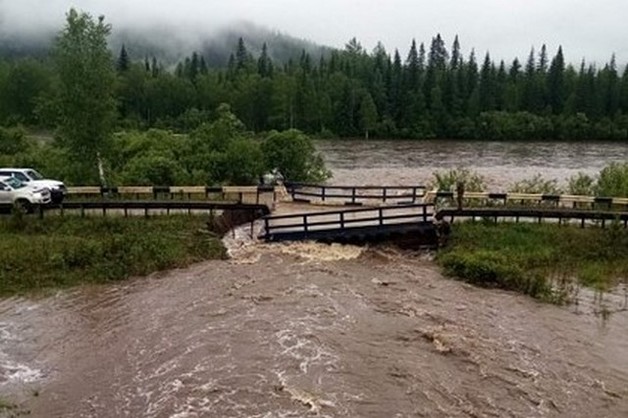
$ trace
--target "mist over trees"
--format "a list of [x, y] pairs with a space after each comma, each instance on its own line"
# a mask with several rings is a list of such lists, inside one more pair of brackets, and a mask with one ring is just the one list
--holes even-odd
[[[498, 140], [539, 139], [579, 140], [584, 139], [628, 140], [628, 70], [618, 67], [613, 56], [608, 63], [598, 66], [584, 62], [576, 66], [566, 63], [562, 49], [550, 51], [544, 46], [532, 49], [526, 59], [495, 62], [489, 53], [462, 55], [460, 40], [456, 37], [449, 46], [439, 34], [426, 44], [411, 40], [408, 54], [402, 57], [398, 50], [389, 52], [380, 44], [372, 51], [366, 51], [357, 39], [349, 40], [344, 49], [316, 55], [305, 50], [284, 62], [274, 59], [271, 45], [254, 46], [245, 37], [234, 40], [231, 52], [219, 69], [212, 65], [207, 50], [196, 52], [171, 67], [153, 56], [136, 56], [127, 44], [115, 51], [117, 124], [120, 129], [164, 128], [180, 132], [189, 132], [217, 117], [216, 108], [226, 102], [238, 118], [254, 132], [292, 129], [327, 137], [494, 139]], [[52, 125], [42, 103], [58, 94], [58, 74], [47, 59], [27, 59], [0, 61], [0, 124]]]

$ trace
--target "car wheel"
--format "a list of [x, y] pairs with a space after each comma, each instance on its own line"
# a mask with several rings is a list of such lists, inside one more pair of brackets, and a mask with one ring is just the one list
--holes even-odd
[[25, 214], [29, 213], [31, 210], [31, 204], [28, 200], [24, 199], [19, 199], [15, 202], [14, 206], [14, 210], [20, 213]]

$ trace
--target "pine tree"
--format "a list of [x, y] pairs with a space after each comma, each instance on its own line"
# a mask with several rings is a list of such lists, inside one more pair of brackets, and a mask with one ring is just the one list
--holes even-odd
[[491, 60], [488, 52], [487, 51], [480, 74], [479, 95], [479, 103], [481, 111], [495, 110], [495, 91], [494, 66]]
[[450, 69], [454, 70], [458, 69], [461, 63], [462, 55], [461, 57], [460, 46], [458, 35], [456, 35], [452, 47], [452, 51], [450, 65]]
[[130, 60], [124, 44], [123, 44], [121, 48], [116, 67], [118, 72], [121, 73], [128, 71], [130, 67]]
[[360, 124], [365, 136], [365, 139], [369, 139], [369, 132], [376, 127], [377, 119], [377, 110], [373, 99], [369, 93], [365, 92], [362, 97], [359, 110], [360, 114]]
[[265, 42], [263, 45], [261, 54], [258, 60], [258, 74], [263, 78], [268, 77], [272, 77], [273, 73], [273, 65], [268, 55], [267, 45]]
[[247, 49], [243, 38], [241, 36], [238, 41], [235, 57], [236, 71], [248, 73], [251, 69], [253, 61], [252, 57], [249, 53]]
[[406, 82], [406, 89], [410, 91], [414, 91], [419, 88], [420, 66], [419, 61], [419, 57], [416, 42], [413, 38], [406, 62], [407, 73]]
[[204, 56], [201, 55], [200, 58], [200, 69], [199, 67], [200, 74], [204, 76], [208, 74], [208, 69]]
[[554, 114], [559, 114], [563, 112], [565, 103], [567, 96], [564, 77], [565, 65], [562, 48], [562, 46], [560, 46], [555, 57], [552, 60], [547, 77], [547, 87], [549, 102], [550, 105]]

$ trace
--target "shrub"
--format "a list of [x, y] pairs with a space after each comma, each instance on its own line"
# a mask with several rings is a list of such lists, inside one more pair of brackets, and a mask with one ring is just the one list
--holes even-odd
[[535, 176], [514, 183], [508, 188], [508, 192], [515, 193], [545, 194], [553, 194], [555, 195], [563, 193], [556, 179], [552, 179], [548, 180], [543, 178], [541, 174], [536, 174]]
[[284, 175], [287, 180], [295, 182], [323, 181], [330, 177], [331, 173], [325, 169], [323, 160], [321, 155], [316, 152], [314, 145], [310, 138], [298, 130], [290, 130], [282, 132], [272, 131], [262, 143], [262, 150], [264, 157], [267, 170], [272, 170], [276, 168]]
[[600, 173], [598, 183], [595, 190], [598, 196], [615, 197], [628, 197], [628, 162], [623, 163], [612, 163], [604, 168]]
[[485, 182], [484, 177], [466, 168], [458, 168], [447, 171], [437, 171], [433, 173], [434, 179], [430, 184], [430, 188], [436, 188], [442, 191], [452, 191], [455, 189], [458, 182], [463, 182], [465, 185], [465, 190], [473, 192], [483, 191], [485, 188]]
[[576, 195], [595, 195], [595, 190], [596, 180], [592, 177], [583, 173], [577, 173], [579, 174], [570, 177], [568, 184], [568, 188], [569, 194]]

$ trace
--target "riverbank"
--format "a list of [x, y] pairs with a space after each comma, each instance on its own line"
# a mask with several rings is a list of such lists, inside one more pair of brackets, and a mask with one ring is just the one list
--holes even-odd
[[567, 302], [580, 286], [590, 287], [600, 291], [605, 291], [628, 279], [628, 232], [618, 224], [607, 229], [591, 228], [581, 229], [577, 227], [546, 224], [496, 224], [480, 222], [469, 222], [454, 225], [451, 240], [445, 249], [438, 254], [437, 259], [447, 274], [478, 285], [501, 288], [518, 291], [540, 299], [556, 303]]
[[198, 216], [181, 216], [119, 219], [115, 218], [83, 218], [67, 216], [62, 218], [48, 218], [43, 221], [30, 218], [21, 219], [12, 218], [0, 219], [0, 296], [8, 296], [88, 283], [106, 283], [120, 280], [133, 276], [142, 276], [158, 271], [183, 267], [206, 259], [222, 259], [226, 257], [226, 252], [219, 238], [206, 231], [206, 218]]

